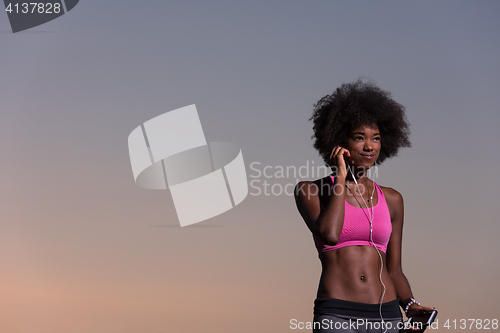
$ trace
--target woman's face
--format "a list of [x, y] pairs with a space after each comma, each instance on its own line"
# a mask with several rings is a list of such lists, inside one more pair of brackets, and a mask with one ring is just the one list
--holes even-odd
[[381, 138], [378, 127], [374, 124], [370, 125], [362, 125], [352, 131], [347, 141], [346, 149], [350, 151], [351, 156], [348, 160], [352, 166], [367, 169], [372, 167], [379, 156], [381, 148]]

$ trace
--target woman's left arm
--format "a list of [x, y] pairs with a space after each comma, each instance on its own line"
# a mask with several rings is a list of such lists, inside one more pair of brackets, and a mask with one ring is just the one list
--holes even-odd
[[[397, 295], [402, 301], [410, 298], [414, 298], [408, 281], [402, 270], [401, 256], [402, 250], [402, 240], [404, 213], [404, 205], [403, 198], [399, 192], [391, 188], [384, 188], [384, 192], [391, 216], [392, 228], [392, 233], [388, 245], [386, 255], [387, 268], [396, 290]], [[408, 308], [407, 317], [409, 317], [435, 310], [433, 307], [424, 307], [417, 304], [413, 304]]]

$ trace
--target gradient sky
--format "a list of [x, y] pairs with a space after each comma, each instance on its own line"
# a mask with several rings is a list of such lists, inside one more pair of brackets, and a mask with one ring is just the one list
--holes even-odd
[[[192, 227], [180, 228], [169, 191], [144, 190], [134, 185], [126, 138], [135, 127], [159, 114], [196, 103], [207, 141], [229, 141], [241, 146], [249, 179], [284, 185], [298, 182], [294, 174], [286, 178], [249, 178], [258, 174], [249, 165], [279, 167], [321, 166], [321, 160], [312, 145], [311, 105], [343, 83], [365, 76], [392, 93], [394, 98], [406, 107], [414, 145], [380, 167], [377, 183], [396, 188], [405, 198], [405, 216], [403, 266], [416, 298], [423, 304], [439, 309], [439, 332], [447, 319], [500, 319], [497, 309], [500, 291], [498, 194], [500, 190], [498, 129], [500, 125], [500, 3], [496, 1], [246, 1], [81, 1], [71, 12], [51, 22], [13, 35], [6, 14], [0, 14], [0, 147], [1, 157], [0, 256], [0, 333], [219, 332], [291, 332], [289, 320], [310, 321], [321, 267], [311, 237], [290, 195], [251, 195], [233, 210]], [[315, 179], [314, 174], [299, 179]]]

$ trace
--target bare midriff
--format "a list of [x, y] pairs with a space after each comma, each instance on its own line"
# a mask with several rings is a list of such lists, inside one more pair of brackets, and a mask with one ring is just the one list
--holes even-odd
[[380, 251], [383, 263], [382, 274], [382, 280], [385, 285], [386, 289], [383, 299], [381, 297], [384, 289], [380, 280], [381, 259], [376, 249], [371, 246], [355, 245], [324, 252], [320, 254], [320, 258], [322, 265], [322, 274], [320, 280], [317, 296], [319, 298], [333, 298], [355, 302], [374, 304], [381, 302], [383, 303], [395, 300], [397, 296], [394, 284], [386, 268], [386, 254]]

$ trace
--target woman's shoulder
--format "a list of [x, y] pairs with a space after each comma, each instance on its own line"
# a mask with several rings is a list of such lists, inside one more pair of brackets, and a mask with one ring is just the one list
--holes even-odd
[[404, 213], [404, 205], [403, 198], [400, 192], [392, 188], [388, 187], [381, 187], [382, 191], [383, 191], [390, 214], [393, 227], [396, 220], [397, 224], [402, 226], [402, 224]]
[[391, 205], [398, 205], [403, 203], [403, 198], [400, 192], [399, 192], [393, 188], [389, 187], [381, 186], [379, 185], [385, 197], [388, 204]]
[[302, 195], [306, 194], [310, 199], [311, 195], [316, 196], [322, 193], [322, 191], [320, 191], [324, 186], [331, 187], [332, 183], [330, 176], [325, 177], [314, 180], [309, 180], [301, 181], [296, 184], [294, 193], [296, 197]]
[[332, 184], [331, 176], [329, 175], [315, 180], [309, 180], [299, 181], [296, 186], [303, 185], [309, 186], [312, 184], [317, 185], [315, 186], [320, 186], [324, 184]]

